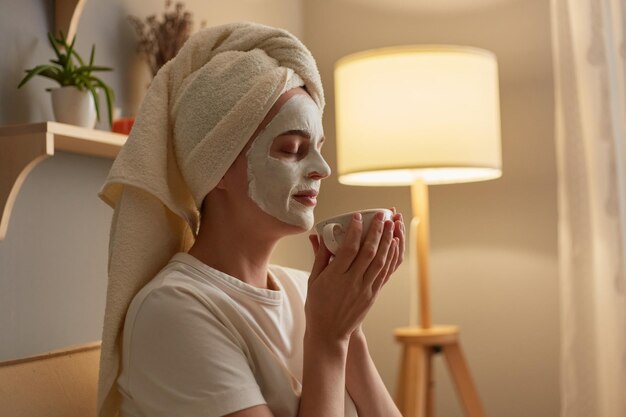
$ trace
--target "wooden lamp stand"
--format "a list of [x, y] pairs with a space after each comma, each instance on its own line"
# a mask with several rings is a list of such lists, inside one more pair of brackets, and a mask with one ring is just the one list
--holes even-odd
[[470, 417], [484, 417], [485, 414], [459, 342], [459, 330], [457, 326], [431, 326], [428, 268], [429, 225], [428, 210], [428, 185], [420, 179], [411, 187], [413, 215], [420, 221], [417, 230], [411, 230], [412, 238], [417, 240], [418, 275], [418, 292], [420, 311], [420, 326], [402, 327], [395, 330], [396, 340], [404, 345], [398, 383], [396, 404], [404, 417], [434, 417], [434, 397], [433, 360], [436, 353], [443, 353], [466, 415]]

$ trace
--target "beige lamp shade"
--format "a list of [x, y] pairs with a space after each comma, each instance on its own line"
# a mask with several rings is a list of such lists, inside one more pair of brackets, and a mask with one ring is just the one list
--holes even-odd
[[409, 185], [420, 179], [429, 184], [439, 184], [478, 181], [501, 177], [501, 157], [498, 77], [497, 63], [494, 54], [477, 48], [435, 45], [387, 48], [362, 52], [343, 57], [335, 65], [335, 96], [339, 182], [351, 185]]

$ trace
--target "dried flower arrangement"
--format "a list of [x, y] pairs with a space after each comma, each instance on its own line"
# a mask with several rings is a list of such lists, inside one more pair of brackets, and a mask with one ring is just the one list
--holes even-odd
[[[175, 56], [189, 37], [191, 33], [193, 24], [191, 13], [184, 10], [185, 5], [181, 2], [176, 2], [172, 11], [167, 10], [172, 4], [172, 0], [166, 0], [165, 3], [166, 10], [163, 14], [163, 21], [158, 20], [156, 15], [151, 15], [146, 18], [145, 22], [134, 16], [128, 16], [129, 20], [135, 29], [139, 37], [137, 50], [140, 54], [144, 55], [149, 65], [153, 77], [164, 64]], [[207, 25], [204, 20], [201, 24], [201, 29]]]

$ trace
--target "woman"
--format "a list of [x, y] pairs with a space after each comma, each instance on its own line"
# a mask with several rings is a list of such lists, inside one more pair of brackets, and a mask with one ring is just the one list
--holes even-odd
[[[154, 79], [130, 139], [117, 159], [101, 196], [116, 208], [113, 223], [99, 400], [100, 415], [115, 415], [119, 406], [122, 416], [234, 416], [239, 417], [338, 416], [400, 416], [370, 359], [360, 324], [382, 287], [403, 257], [404, 229], [400, 214], [391, 222], [376, 221], [365, 231], [356, 215], [335, 258], [313, 235], [315, 261], [310, 274], [269, 264], [270, 253], [281, 237], [310, 230], [313, 223], [313, 209], [321, 181], [331, 173], [321, 154], [323, 95], [314, 61], [304, 46], [287, 32], [250, 23], [238, 23], [200, 31]], [[234, 117], [240, 124], [230, 141], [223, 125]], [[153, 130], [159, 114], [165, 114], [172, 129]], [[110, 325], [123, 310], [124, 325]], [[361, 233], [368, 233], [364, 245], [359, 245]], [[159, 264], [159, 270], [151, 274], [149, 265]], [[146, 261], [137, 256], [138, 251], [148, 254]], [[226, 150], [214, 151], [226, 142]], [[137, 262], [146, 266], [139, 272]], [[134, 257], [126, 255], [131, 247]]]

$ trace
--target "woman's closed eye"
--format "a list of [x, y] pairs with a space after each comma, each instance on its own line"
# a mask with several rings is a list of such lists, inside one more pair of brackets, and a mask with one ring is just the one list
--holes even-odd
[[[305, 157], [309, 150], [310, 140], [307, 136], [292, 134], [286, 134], [278, 137], [275, 141], [270, 152], [275, 156], [287, 159], [300, 159]], [[322, 139], [317, 145], [320, 151], [324, 140]]]
[[301, 158], [307, 151], [308, 146], [306, 142], [299, 138], [287, 138], [283, 137], [282, 140], [278, 140], [273, 147], [273, 151], [277, 154], [275, 155], [288, 159]]
[[290, 147], [282, 148], [280, 152], [285, 154], [292, 155], [298, 155], [301, 151], [301, 147], [297, 146], [294, 146]]

